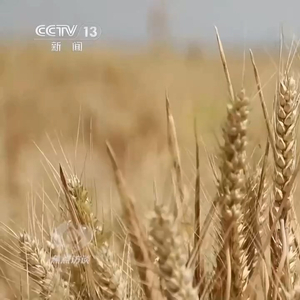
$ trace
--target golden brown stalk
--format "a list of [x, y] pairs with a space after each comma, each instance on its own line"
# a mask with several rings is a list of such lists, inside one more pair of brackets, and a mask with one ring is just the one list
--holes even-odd
[[267, 191], [266, 176], [267, 161], [269, 149], [269, 142], [267, 142], [266, 149], [265, 153], [263, 157], [262, 167], [254, 170], [251, 170], [249, 175], [247, 175], [246, 185], [247, 193], [246, 201], [245, 201], [243, 209], [244, 211], [244, 222], [243, 229], [245, 237], [244, 249], [247, 253], [247, 264], [249, 271], [249, 277], [251, 277], [256, 264], [258, 260], [258, 256], [262, 255], [261, 250], [262, 246], [263, 230], [265, 226], [265, 222], [267, 217], [266, 215], [268, 204], [266, 200]]
[[[249, 273], [246, 258], [246, 253], [243, 247], [245, 240], [243, 233], [243, 207], [246, 195], [245, 168], [246, 164], [246, 145], [247, 141], [246, 134], [248, 119], [248, 107], [249, 101], [243, 89], [238, 96], [228, 106], [228, 112], [227, 121], [223, 129], [224, 145], [222, 148], [222, 164], [220, 168], [221, 174], [221, 180], [218, 188], [220, 197], [221, 215], [221, 235], [224, 239], [218, 258], [217, 265], [215, 272], [218, 279], [213, 292], [215, 299], [228, 299], [230, 294], [230, 299], [240, 299], [246, 287]], [[227, 281], [224, 280], [225, 273], [225, 269], [229, 270], [231, 267], [231, 272], [227, 276]]]
[[[262, 247], [263, 230], [267, 221], [269, 202], [268, 200], [267, 202], [267, 197], [269, 189], [266, 178], [267, 166], [270, 143], [268, 139], [266, 146], [263, 161], [263, 163], [259, 180], [257, 195], [258, 206], [257, 211], [258, 209], [258, 228], [260, 236], [260, 247]], [[259, 254], [262, 255], [262, 253]]]
[[235, 95], [229, 72], [228, 67], [226, 60], [224, 51], [223, 47], [219, 34], [217, 27], [215, 27], [217, 42], [218, 42], [220, 57], [221, 55], [221, 60], [223, 67], [227, 83], [228, 90], [229, 92], [230, 98], [233, 102]]
[[[201, 217], [200, 194], [200, 167], [199, 146], [197, 133], [196, 122], [195, 120], [194, 129], [195, 136], [196, 152], [196, 169], [195, 192], [195, 205], [194, 209], [195, 213], [194, 230], [194, 249], [196, 249], [199, 244], [201, 232], [200, 225], [201, 227]], [[200, 298], [204, 289], [205, 283], [205, 278], [204, 271], [203, 262], [201, 258], [201, 246], [197, 251], [197, 256], [194, 274], [194, 285], [199, 287], [199, 298]]]
[[162, 297], [158, 289], [159, 286], [158, 281], [152, 270], [154, 268], [153, 264], [154, 260], [148, 246], [146, 234], [142, 228], [134, 205], [134, 201], [127, 190], [126, 183], [124, 178], [117, 164], [116, 160], [115, 155], [109, 143], [106, 143], [107, 151], [111, 161], [115, 177], [115, 179], [122, 203], [126, 223], [128, 232], [130, 236], [131, 243], [135, 259], [137, 263], [138, 272], [140, 277], [141, 282], [146, 298], [153, 300], [161, 299]]
[[184, 242], [179, 233], [177, 223], [172, 215], [163, 207], [155, 207], [154, 215], [151, 221], [150, 230], [149, 234], [157, 256], [158, 256], [159, 272], [160, 273], [163, 285], [163, 292], [168, 300], [194, 300], [198, 299], [198, 290], [193, 287], [193, 271], [186, 266], [188, 257], [184, 250]]
[[266, 125], [269, 139], [273, 154], [273, 155], [275, 159], [275, 152], [276, 154], [275, 146], [275, 142], [274, 135], [272, 129], [270, 117], [269, 117], [266, 104], [265, 101], [259, 74], [258, 71], [254, 58], [253, 52], [250, 49], [250, 54], [251, 62], [253, 67], [255, 79], [262, 108]]
[[166, 95], [166, 103], [167, 123], [168, 145], [171, 156], [173, 162], [173, 166], [172, 175], [174, 178], [174, 182], [176, 182], [176, 191], [175, 197], [177, 201], [177, 192], [178, 192], [180, 202], [178, 204], [177, 202], [177, 207], [175, 211], [175, 214], [177, 214], [177, 210], [182, 208], [181, 207], [184, 200], [185, 195], [184, 192], [184, 186], [182, 176], [182, 171], [180, 158], [180, 154], [179, 150], [177, 137], [174, 119], [170, 109], [170, 103], [168, 98]]
[[245, 238], [245, 242], [243, 246], [247, 254], [247, 264], [249, 271], [250, 277], [254, 268], [255, 262], [256, 264], [258, 254], [257, 247], [256, 243], [259, 243], [261, 247], [261, 239], [260, 239], [258, 219], [259, 215], [259, 211], [258, 194], [257, 196], [258, 189], [257, 178], [257, 174], [252, 174], [247, 178], [246, 185], [247, 191], [247, 195], [245, 203], [243, 210], [244, 210], [244, 222], [243, 229]]

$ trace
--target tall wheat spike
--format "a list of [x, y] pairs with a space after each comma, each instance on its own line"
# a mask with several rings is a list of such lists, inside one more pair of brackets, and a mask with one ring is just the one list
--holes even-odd
[[[274, 127], [275, 135], [275, 147], [276, 151], [274, 173], [274, 205], [271, 214], [271, 227], [273, 224], [273, 220], [280, 207], [284, 205], [275, 231], [271, 240], [271, 251], [272, 273], [273, 283], [268, 294], [270, 299], [277, 299], [280, 282], [288, 292], [294, 288], [295, 276], [294, 268], [297, 249], [295, 245], [295, 237], [290, 227], [291, 211], [293, 204], [293, 189], [286, 189], [290, 184], [296, 168], [296, 126], [298, 118], [299, 106], [299, 95], [295, 79], [289, 74], [286, 71], [281, 77], [278, 84], [278, 88], [276, 100]], [[284, 197], [287, 200], [283, 203]]]
[[217, 256], [217, 263], [211, 296], [214, 299], [241, 299], [247, 286], [249, 271], [247, 265], [247, 253], [244, 249], [245, 240], [244, 231], [243, 207], [246, 195], [246, 152], [247, 138], [246, 134], [248, 125], [249, 101], [245, 94], [244, 88], [235, 96], [222, 44], [216, 27], [216, 33], [220, 55], [227, 83], [230, 99], [227, 109], [227, 119], [223, 131], [223, 135], [224, 143], [222, 147], [220, 171], [221, 177], [218, 184], [218, 193], [220, 213], [220, 235], [222, 239], [220, 251]]
[[221, 249], [217, 259], [216, 278], [215, 286], [213, 292], [215, 299], [240, 299], [246, 287], [249, 270], [247, 266], [247, 254], [244, 248], [246, 239], [243, 233], [243, 207], [246, 195], [246, 180], [245, 176], [246, 158], [246, 149], [247, 139], [246, 135], [248, 119], [248, 107], [249, 101], [243, 89], [228, 106], [228, 110], [227, 121], [223, 129], [224, 146], [222, 147], [221, 176], [219, 185], [221, 225], [221, 235], [223, 238]]

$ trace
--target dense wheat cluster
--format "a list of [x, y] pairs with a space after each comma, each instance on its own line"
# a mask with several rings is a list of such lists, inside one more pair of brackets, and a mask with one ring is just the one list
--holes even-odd
[[[123, 234], [108, 233], [104, 222], [99, 220], [94, 210], [97, 199], [92, 199], [79, 174], [72, 174], [60, 166], [55, 174], [60, 186], [58, 193], [60, 204], [53, 214], [47, 214], [47, 204], [44, 204], [42, 217], [34, 217], [28, 229], [17, 232], [4, 225], [5, 230], [11, 236], [10, 243], [5, 244], [6, 256], [1, 257], [8, 267], [19, 273], [19, 282], [14, 282], [16, 299], [65, 299], [92, 300], [96, 299], [133, 300], [141, 299], [156, 300], [194, 300], [198, 299], [221, 300], [263, 299], [267, 300], [300, 299], [299, 275], [297, 268], [300, 259], [298, 225], [294, 204], [295, 179], [298, 171], [297, 136], [297, 124], [299, 112], [299, 100], [298, 79], [291, 66], [292, 58], [279, 70], [273, 112], [268, 112], [258, 70], [252, 52], [250, 52], [255, 79], [268, 134], [264, 153], [257, 163], [250, 161], [253, 157], [247, 154], [249, 116], [251, 112], [251, 101], [243, 85], [237, 93], [232, 84], [222, 44], [217, 32], [218, 45], [228, 87], [227, 117], [222, 128], [217, 170], [214, 163], [210, 164], [216, 177], [215, 193], [210, 210], [205, 219], [201, 219], [202, 200], [200, 196], [201, 182], [198, 133], [195, 125], [196, 156], [194, 189], [189, 194], [184, 182], [178, 141], [170, 99], [166, 97], [167, 140], [172, 168], [170, 176], [173, 184], [172, 203], [167, 204], [154, 193], [152, 211], [146, 221], [137, 211], [135, 200], [130, 191], [113, 148], [108, 140], [106, 147], [114, 176], [115, 186], [121, 202], [122, 213], [118, 220]], [[193, 233], [185, 227], [187, 206], [193, 210]], [[203, 245], [207, 239], [213, 238], [209, 259]]]

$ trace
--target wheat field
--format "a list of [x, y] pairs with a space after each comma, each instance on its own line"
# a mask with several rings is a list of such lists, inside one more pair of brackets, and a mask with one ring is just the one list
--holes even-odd
[[158, 52], [150, 49], [116, 51], [108, 48], [90, 49], [81, 53], [52, 53], [40, 45], [14, 45], [0, 48], [0, 98], [2, 110], [2, 169], [0, 175], [1, 192], [0, 229], [0, 299], [167, 299], [300, 299], [299, 270], [299, 231], [297, 215], [298, 135], [299, 98], [298, 79], [299, 58], [296, 43], [286, 47], [283, 42], [280, 51], [227, 51], [217, 32], [216, 48], [220, 55], [187, 56], [170, 49]]

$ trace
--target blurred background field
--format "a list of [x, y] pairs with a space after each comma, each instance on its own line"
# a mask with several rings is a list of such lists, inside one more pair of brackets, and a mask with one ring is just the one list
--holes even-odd
[[[167, 151], [165, 108], [165, 93], [169, 96], [177, 127], [179, 142], [182, 148], [183, 164], [187, 166], [187, 179], [191, 179], [193, 174], [194, 140], [194, 118], [198, 123], [198, 131], [209, 153], [216, 154], [217, 140], [226, 111], [227, 92], [221, 64], [218, 56], [191, 57], [171, 50], [144, 49], [137, 53], [133, 49], [131, 53], [107, 49], [89, 49], [81, 53], [66, 52], [53, 53], [40, 46], [31, 45], [24, 48], [20, 47], [2, 48], [0, 58], [0, 70], [2, 119], [1, 151], [3, 160], [1, 182], [1, 190], [9, 206], [20, 208], [31, 185], [41, 184], [41, 179], [46, 173], [43, 166], [46, 162], [41, 152], [49, 158], [55, 167], [64, 162], [62, 149], [74, 167], [82, 172], [83, 166], [94, 170], [84, 172], [97, 182], [97, 192], [101, 190], [109, 190], [109, 179], [106, 160], [105, 139], [110, 141], [132, 185], [141, 188], [141, 193], [145, 195], [143, 183], [147, 184], [150, 193], [154, 179], [164, 187], [170, 162], [166, 161]], [[256, 92], [252, 71], [247, 58], [245, 87], [251, 100], [252, 130], [251, 135], [253, 144], [264, 143], [265, 135], [265, 128]], [[271, 78], [276, 69], [271, 57], [263, 53], [258, 53], [257, 60], [263, 82], [267, 83], [265, 90], [269, 105], [273, 100], [274, 79]], [[237, 55], [227, 53], [231, 73], [236, 87], [242, 88], [243, 57], [242, 52]], [[4, 209], [0, 211], [5, 219], [8, 215]], [[160, 172], [164, 164], [166, 173]], [[76, 143], [79, 129], [79, 139]]]
[[[194, 119], [197, 119], [198, 130], [208, 153], [216, 154], [221, 125], [226, 112], [227, 93], [225, 80], [214, 36], [214, 25], [219, 25], [233, 82], [237, 90], [244, 86], [251, 101], [251, 143], [256, 146], [265, 141], [265, 128], [258, 100], [247, 48], [253, 47], [268, 105], [272, 105], [278, 57], [279, 33], [279, 23], [296, 11], [288, 9], [279, 20], [270, 15], [266, 27], [257, 27], [268, 7], [263, 4], [257, 16], [257, 24], [238, 14], [244, 9], [233, 0], [229, 7], [223, 7], [217, 0], [199, 10], [199, 20], [194, 18], [196, 10], [202, 8], [193, 0], [183, 8], [178, 1], [173, 6], [167, 1], [147, 1], [144, 5], [131, 0], [127, 5], [110, 2], [101, 4], [91, 0], [85, 7], [67, 1], [62, 4], [39, 1], [28, 1], [18, 5], [8, 2], [2, 3], [0, 13], [1, 35], [0, 59], [1, 147], [2, 167], [0, 171], [0, 184], [3, 201], [0, 217], [5, 221], [9, 218], [15, 219], [20, 212], [24, 213], [24, 200], [37, 185], [49, 185], [46, 169], [48, 158], [56, 169], [59, 163], [67, 162], [63, 152], [77, 172], [83, 172], [97, 183], [97, 193], [109, 193], [110, 179], [104, 147], [105, 139], [110, 141], [138, 198], [151, 197], [153, 179], [158, 182], [160, 194], [168, 193], [167, 181], [170, 162], [167, 158], [165, 106], [165, 93], [169, 95], [176, 123], [183, 162], [186, 172], [185, 181], [193, 180], [194, 135], [193, 130]], [[33, 41], [35, 27], [39, 24], [77, 24], [86, 22], [101, 24], [102, 34], [98, 42], [83, 45], [83, 52], [74, 52], [63, 43], [62, 52], [51, 52], [51, 41]], [[280, 11], [280, 2], [274, 4], [274, 12]], [[203, 149], [203, 170], [207, 168]], [[240, 16], [234, 21], [230, 16]]]

